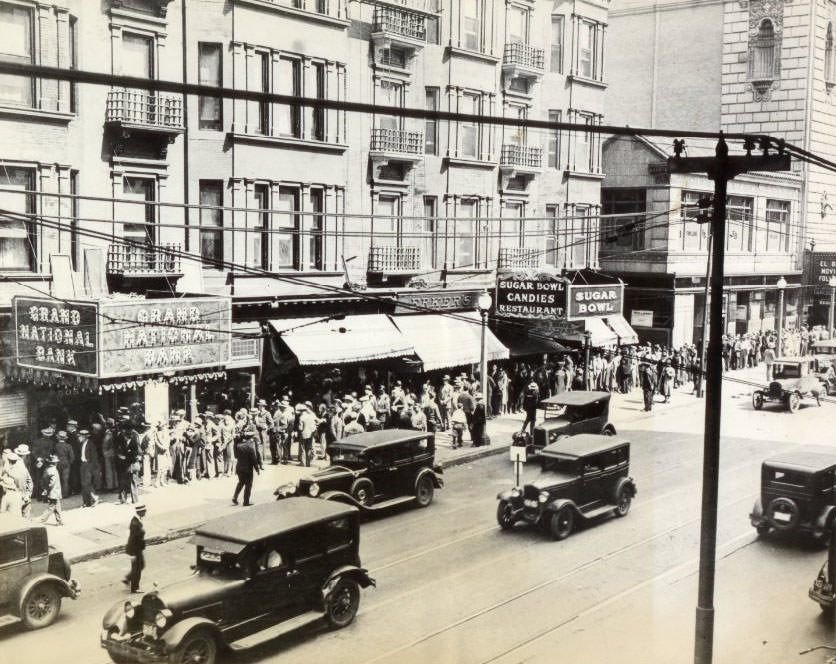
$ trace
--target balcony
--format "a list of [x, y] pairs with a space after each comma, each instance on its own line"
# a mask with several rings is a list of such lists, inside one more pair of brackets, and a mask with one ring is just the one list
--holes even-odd
[[529, 173], [534, 174], [540, 172], [542, 165], [542, 151], [541, 147], [511, 144], [503, 144], [500, 159], [500, 171], [513, 171], [519, 173]]
[[423, 48], [426, 41], [426, 19], [423, 15], [402, 9], [386, 6], [376, 6], [374, 11], [373, 28], [371, 37], [376, 52], [394, 47], [404, 50], [410, 58]]
[[420, 248], [415, 246], [371, 246], [369, 250], [367, 270], [367, 279], [370, 286], [387, 284], [391, 286], [396, 285], [405, 286], [411, 277], [419, 273], [422, 269]]
[[117, 243], [109, 245], [106, 266], [106, 273], [109, 284], [113, 290], [140, 288], [144, 290], [159, 287], [164, 288], [183, 275], [181, 264], [181, 245], [177, 243], [168, 243], [155, 246], [142, 246]]
[[391, 8], [413, 12], [428, 16], [433, 16], [438, 15], [441, 11], [441, 0], [372, 0], [373, 4], [378, 7]]
[[500, 247], [498, 255], [498, 269], [535, 269], [539, 268], [542, 262], [543, 252], [533, 248], [511, 247]]
[[511, 80], [516, 79], [525, 79], [525, 87], [537, 81], [543, 76], [545, 64], [545, 56], [544, 49], [538, 48], [525, 44], [514, 42], [505, 44], [502, 64], [503, 86], [507, 92], [511, 87]]
[[149, 149], [158, 153], [158, 158], [165, 159], [168, 145], [174, 142], [175, 138], [184, 131], [182, 101], [181, 97], [142, 90], [110, 90], [107, 97], [105, 126], [112, 131], [112, 146], [114, 154], [129, 154], [134, 151], [139, 155], [147, 156]]
[[423, 160], [424, 148], [424, 137], [423, 132], [415, 132], [396, 129], [377, 128], [372, 130], [369, 153], [373, 168], [373, 180], [380, 180], [405, 182], [406, 176], [415, 164]]

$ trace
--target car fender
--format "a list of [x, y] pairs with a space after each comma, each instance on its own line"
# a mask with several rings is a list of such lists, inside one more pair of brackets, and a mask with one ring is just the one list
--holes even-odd
[[621, 477], [615, 486], [612, 495], [614, 501], [624, 486], [629, 493], [631, 498], [634, 498], [637, 494], [637, 488], [634, 480], [630, 477]]
[[575, 503], [571, 499], [565, 498], [559, 498], [545, 505], [543, 511], [545, 513], [551, 514], [556, 512], [565, 506], [569, 506], [575, 513], [582, 516]]
[[27, 580], [20, 588], [18, 592], [17, 599], [18, 615], [21, 615], [23, 611], [23, 603], [29, 592], [34, 588], [42, 583], [46, 583], [54, 586], [62, 597], [69, 597], [75, 599], [78, 594], [68, 582], [56, 576], [46, 573], [42, 573], [34, 576]]
[[326, 500], [333, 500], [343, 502], [363, 509], [365, 507], [357, 501], [349, 494], [345, 492], [336, 490], [333, 490], [324, 492], [319, 495], [320, 498]]
[[763, 505], [761, 497], [758, 497], [755, 502], [753, 506], [752, 511], [750, 514], [750, 518], [753, 522], [756, 520], [760, 522], [764, 521]]
[[[611, 423], [607, 423], [601, 430], [602, 434], [607, 435], [613, 435], [613, 436], [617, 435], [617, 433], [616, 429]], [[607, 432], [612, 432], [608, 434], [607, 433]]]
[[429, 475], [432, 477], [433, 484], [435, 488], [439, 489], [443, 488], [444, 484], [443, 479], [436, 474], [433, 469], [429, 468], [424, 468], [417, 474], [414, 483], [414, 489], [417, 490], [418, 485], [421, 480], [424, 476]]
[[160, 636], [160, 640], [164, 643], [164, 650], [168, 653], [174, 651], [187, 636], [196, 629], [206, 629], [215, 637], [220, 645], [226, 645], [225, 641], [220, 631], [215, 623], [207, 618], [195, 616], [180, 621], [174, 624]]
[[376, 587], [376, 580], [370, 577], [366, 569], [351, 565], [346, 565], [333, 570], [321, 587], [321, 597], [323, 601], [333, 589], [338, 581], [342, 578], [349, 578], [357, 582], [362, 588], [366, 588], [370, 586]]
[[836, 506], [831, 505], [822, 509], [815, 522], [815, 530], [823, 532], [831, 529], [836, 519]]
[[120, 634], [126, 630], [127, 621], [124, 612], [125, 601], [118, 601], [112, 605], [104, 615], [102, 619], [102, 628], [105, 632], [109, 631], [114, 627], [118, 629]]
[[518, 496], [513, 495], [514, 490], [519, 491], [519, 489], [506, 489], [497, 494], [497, 499], [513, 503], [517, 501]]

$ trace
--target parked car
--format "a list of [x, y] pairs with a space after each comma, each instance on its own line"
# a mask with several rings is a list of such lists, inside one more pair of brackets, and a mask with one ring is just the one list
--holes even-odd
[[[826, 559], [819, 571], [812, 585], [808, 591], [808, 595], [813, 601], [817, 602], [823, 612], [832, 613], [834, 609], [834, 601], [836, 598], [832, 579], [836, 576], [836, 566], [827, 559]], [[835, 573], [830, 573], [832, 569]]]
[[834, 483], [836, 479], [836, 450], [826, 447], [807, 445], [765, 460], [761, 469], [761, 492], [750, 514], [751, 523], [756, 528], [759, 535], [766, 535], [772, 531], [786, 535], [811, 535], [820, 542], [827, 538], [828, 520], [836, 516], [834, 504]]
[[564, 438], [543, 448], [540, 453], [541, 473], [536, 480], [521, 487], [501, 492], [498, 496], [497, 521], [504, 530], [511, 530], [516, 523], [521, 521], [540, 526], [556, 540], [563, 540], [571, 534], [577, 521], [586, 520], [609, 513], [622, 517], [626, 515], [637, 492], [635, 482], [629, 475], [630, 442], [621, 437], [595, 434], [581, 434]]
[[331, 626], [339, 628], [351, 623], [359, 608], [360, 590], [376, 583], [361, 566], [359, 551], [359, 514], [355, 507], [307, 498], [296, 498], [280, 503], [266, 503], [209, 522], [197, 530], [191, 541], [196, 545], [196, 560], [191, 577], [113, 606], [103, 617], [101, 643], [116, 664], [131, 662], [166, 662], [170, 664], [215, 664], [220, 649], [241, 649], [251, 647], [324, 617]]
[[329, 446], [331, 465], [299, 480], [278, 487], [275, 492], [278, 500], [293, 496], [308, 496], [347, 502], [367, 511], [378, 510], [413, 501], [423, 508], [432, 502], [435, 490], [443, 487], [442, 468], [435, 464], [435, 434], [420, 431], [391, 429], [357, 434], [342, 439]]
[[782, 357], [776, 359], [773, 365], [773, 379], [766, 389], [755, 390], [752, 399], [755, 410], [761, 410], [766, 402], [779, 402], [791, 413], [797, 412], [800, 407], [803, 398], [814, 398], [819, 406], [821, 404], [820, 397], [822, 393], [826, 393], [826, 389], [816, 372], [818, 367], [817, 360], [809, 357]]
[[75, 599], [81, 594], [79, 584], [71, 578], [71, 568], [62, 553], [49, 544], [46, 527], [18, 518], [5, 515], [0, 518], [0, 626], [21, 621], [26, 628], [32, 630], [46, 627], [54, 622], [59, 615], [63, 597]]
[[563, 436], [585, 433], [608, 435], [616, 435], [616, 429], [609, 421], [610, 393], [593, 391], [571, 391], [541, 399], [539, 406], [544, 412], [543, 420], [535, 426], [533, 437], [524, 431], [514, 435], [513, 445], [527, 447], [527, 454], [535, 454], [548, 445], [553, 443]]
[[836, 340], [819, 340], [814, 342], [811, 347], [811, 352], [817, 361], [816, 375], [822, 383], [825, 389], [827, 395], [831, 395], [836, 394], [836, 374], [829, 372], [831, 365], [836, 366]]

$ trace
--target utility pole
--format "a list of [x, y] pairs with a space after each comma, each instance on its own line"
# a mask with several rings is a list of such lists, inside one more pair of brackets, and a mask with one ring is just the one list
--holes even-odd
[[752, 138], [744, 142], [745, 156], [729, 156], [728, 147], [722, 133], [716, 147], [715, 157], [686, 157], [684, 140], [674, 140], [675, 156], [668, 159], [668, 168], [670, 173], [706, 173], [715, 185], [713, 207], [712, 230], [710, 324], [708, 345], [704, 440], [698, 604], [696, 610], [694, 663], [699, 664], [711, 664], [713, 658], [714, 592], [716, 546], [722, 383], [722, 320], [727, 183], [737, 175], [751, 171], [786, 171], [790, 169], [790, 157], [784, 153], [783, 142], [779, 141], [777, 154], [769, 154], [770, 145], [767, 139], [761, 140], [762, 155], [751, 155], [756, 143]]

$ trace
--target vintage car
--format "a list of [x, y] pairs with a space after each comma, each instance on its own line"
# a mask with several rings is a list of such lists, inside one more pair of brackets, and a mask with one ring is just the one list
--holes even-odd
[[810, 352], [817, 361], [816, 375], [822, 383], [828, 395], [836, 394], [836, 372], [828, 371], [832, 366], [836, 368], [836, 340], [821, 340], [813, 342]]
[[519, 521], [538, 525], [556, 540], [562, 540], [570, 535], [578, 521], [613, 513], [617, 516], [626, 516], [637, 491], [634, 480], [629, 475], [629, 460], [630, 444], [625, 438], [596, 434], [581, 434], [564, 438], [542, 449], [540, 453], [541, 472], [538, 478], [522, 487], [501, 492], [498, 496], [497, 521], [502, 529], [509, 530]]
[[765, 460], [761, 469], [761, 493], [752, 510], [749, 518], [760, 536], [773, 531], [786, 535], [808, 534], [818, 541], [826, 541], [829, 519], [836, 517], [836, 508], [834, 504], [834, 482], [836, 478], [836, 449], [821, 446], [807, 445]]
[[350, 503], [366, 511], [381, 510], [395, 505], [414, 501], [418, 506], [425, 507], [432, 502], [435, 489], [443, 487], [442, 468], [435, 464], [435, 434], [420, 431], [391, 429], [357, 434], [342, 439], [329, 446], [331, 465], [299, 480], [278, 487], [275, 492], [278, 500], [293, 496], [310, 496]]
[[165, 662], [171, 664], [215, 664], [222, 649], [240, 650], [271, 640], [287, 632], [324, 618], [332, 627], [346, 627], [356, 616], [360, 599], [360, 590], [376, 583], [361, 566], [359, 552], [359, 514], [355, 507], [308, 498], [296, 498], [280, 503], [267, 503], [211, 521], [198, 529], [191, 540], [196, 546], [196, 560], [191, 577], [143, 595], [141, 599], [119, 602], [108, 611], [102, 621], [101, 644], [114, 662]]
[[819, 406], [821, 403], [820, 396], [827, 391], [816, 372], [818, 364], [816, 359], [808, 357], [782, 357], [776, 359], [773, 364], [773, 379], [767, 388], [755, 390], [752, 397], [753, 407], [757, 410], [761, 410], [766, 402], [778, 401], [792, 414], [799, 410], [803, 398], [808, 397], [814, 398]]
[[808, 596], [814, 601], [818, 603], [823, 612], [832, 613], [834, 609], [834, 601], [836, 598], [832, 579], [836, 576], [836, 560], [831, 560], [830, 554], [821, 567], [813, 583], [808, 592]]
[[47, 529], [42, 525], [33, 525], [28, 521], [3, 514], [0, 518], [0, 626], [20, 622], [28, 629], [39, 629], [52, 624], [59, 614], [63, 597], [76, 599], [80, 592], [79, 584], [71, 578], [71, 569], [63, 554], [48, 544]]
[[535, 454], [546, 446], [553, 443], [563, 436], [585, 433], [615, 435], [617, 430], [609, 421], [610, 393], [593, 391], [571, 391], [548, 397], [540, 401], [539, 408], [544, 411], [544, 418], [534, 429], [533, 438], [525, 431], [515, 433], [512, 445], [525, 446], [529, 455]]

